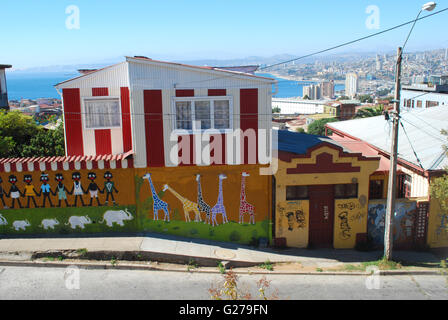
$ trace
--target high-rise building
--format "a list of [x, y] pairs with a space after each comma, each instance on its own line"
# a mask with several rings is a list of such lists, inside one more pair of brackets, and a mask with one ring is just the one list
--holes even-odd
[[317, 100], [321, 99], [321, 89], [319, 85], [311, 84], [313, 85], [305, 86], [303, 88], [303, 98], [307, 97], [312, 100]]
[[12, 67], [13, 66], [9, 65], [0, 64], [0, 109], [9, 109], [8, 100], [7, 90], [6, 79], [6, 74], [5, 70]]
[[358, 91], [358, 87], [359, 83], [357, 74], [355, 73], [348, 73], [346, 76], [345, 91], [345, 95], [351, 98], [354, 98], [356, 95]]
[[335, 95], [334, 85], [334, 81], [332, 80], [328, 81], [325, 81], [321, 83], [320, 82], [320, 86], [321, 96], [324, 98], [333, 99]]
[[376, 71], [381, 71], [382, 67], [382, 65], [381, 60], [379, 55], [377, 53], [376, 58]]

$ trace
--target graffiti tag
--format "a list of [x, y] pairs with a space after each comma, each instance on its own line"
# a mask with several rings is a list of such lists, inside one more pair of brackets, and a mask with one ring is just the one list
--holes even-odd
[[360, 207], [359, 203], [351, 202], [347, 202], [349, 203], [342, 203], [338, 204], [338, 208], [341, 209], [348, 210], [352, 210], [356, 208], [358, 208]]
[[350, 238], [351, 236], [351, 228], [349, 224], [348, 213], [347, 211], [340, 212], [338, 216], [340, 220], [340, 229], [341, 229], [340, 233], [340, 237], [342, 240], [346, 240]]

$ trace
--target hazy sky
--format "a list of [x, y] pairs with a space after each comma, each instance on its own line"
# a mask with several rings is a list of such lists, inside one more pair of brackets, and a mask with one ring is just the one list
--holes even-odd
[[[0, 63], [12, 64], [15, 68], [22, 68], [62, 64], [91, 63], [114, 61], [125, 55], [144, 55], [158, 59], [177, 60], [241, 58], [248, 56], [268, 56], [285, 53], [297, 55], [309, 53], [391, 27], [415, 18], [425, 0], [270, 0], [170, 0], [165, 1], [141, 0], [70, 0], [0, 0]], [[448, 11], [418, 22], [408, 45], [408, 51], [448, 47]], [[339, 51], [391, 51], [403, 43], [411, 26], [407, 26], [390, 33], [347, 47]], [[73, 11], [66, 15], [66, 8], [72, 4], [79, 8], [79, 29], [67, 29], [66, 19], [73, 24]], [[365, 12], [370, 5], [379, 9], [379, 29], [369, 29], [365, 23], [376, 11]], [[438, 10], [448, 7], [448, 0], [438, 1]], [[373, 24], [377, 20], [368, 20]]]

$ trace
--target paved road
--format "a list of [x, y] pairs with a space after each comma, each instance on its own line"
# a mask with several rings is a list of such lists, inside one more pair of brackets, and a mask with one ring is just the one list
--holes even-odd
[[[77, 282], [72, 276], [76, 274], [60, 268], [4, 267], [0, 267], [0, 299], [156, 299], [163, 299], [190, 300], [209, 299], [208, 291], [212, 283], [222, 280], [220, 274], [207, 274], [175, 272], [148, 271], [106, 270], [79, 270], [79, 289], [72, 289], [77, 287]], [[442, 276], [380, 276], [380, 289], [366, 289], [366, 276], [294, 275], [269, 275], [267, 280], [272, 280], [271, 287], [279, 289], [279, 295], [281, 299], [301, 300], [316, 299], [448, 299], [448, 289], [446, 279]], [[240, 275], [240, 286], [247, 288], [255, 294], [255, 282], [260, 279], [261, 275]], [[66, 284], [72, 288], [68, 290]]]

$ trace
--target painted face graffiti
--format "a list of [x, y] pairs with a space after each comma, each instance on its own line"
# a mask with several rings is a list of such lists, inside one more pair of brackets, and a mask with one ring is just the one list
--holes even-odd
[[338, 216], [340, 220], [340, 230], [341, 230], [339, 235], [342, 240], [347, 240], [351, 238], [351, 228], [349, 224], [348, 213], [349, 212], [345, 211], [340, 213], [339, 214]]

